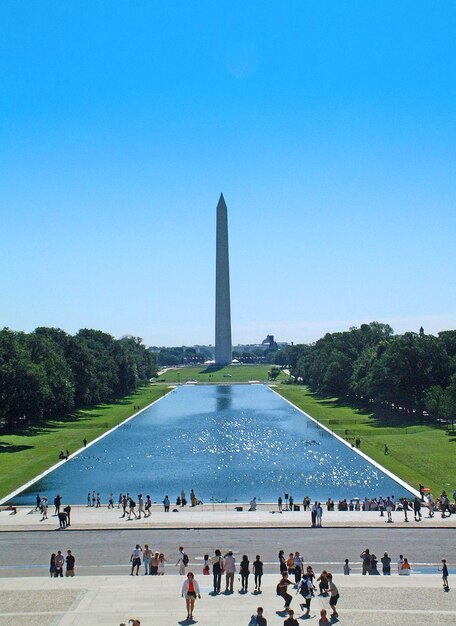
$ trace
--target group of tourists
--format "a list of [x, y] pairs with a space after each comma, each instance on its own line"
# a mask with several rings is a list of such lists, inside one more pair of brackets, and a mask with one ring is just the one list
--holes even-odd
[[[318, 583], [320, 596], [325, 596], [330, 595], [330, 606], [332, 609], [332, 615], [337, 616], [336, 606], [339, 598], [339, 593], [337, 588], [333, 581], [331, 573], [324, 569], [317, 578], [311, 565], [305, 566], [304, 560], [299, 551], [290, 552], [288, 558], [285, 557], [284, 550], [280, 550], [278, 555], [279, 567], [282, 578], [277, 587], [277, 594], [281, 596], [285, 602], [285, 609], [289, 609], [292, 597], [287, 590], [290, 585], [296, 589], [296, 594], [300, 594], [304, 601], [300, 603], [301, 610], [306, 610], [305, 616], [310, 615], [310, 605], [316, 589], [315, 583]], [[294, 576], [294, 583], [290, 580], [289, 576]]]
[[[386, 517], [386, 523], [393, 523], [392, 513], [396, 511], [404, 513], [404, 521], [409, 522], [409, 515], [413, 512], [414, 520], [418, 522], [422, 520], [422, 507], [427, 509], [429, 518], [434, 517], [435, 512], [440, 512], [442, 519], [456, 512], [456, 489], [453, 494], [454, 504], [450, 502], [447, 492], [443, 491], [437, 499], [434, 499], [431, 490], [420, 485], [420, 497], [416, 496], [411, 499], [404, 497], [396, 499], [394, 495], [386, 497], [358, 499], [354, 498], [350, 500], [340, 499], [337, 505], [338, 511], [379, 511], [381, 517]], [[307, 495], [302, 502], [303, 511], [311, 511], [311, 527], [320, 527], [322, 523], [323, 509], [321, 502], [316, 501], [312, 504]], [[280, 495], [277, 502], [279, 512], [288, 511], [299, 511], [302, 505], [296, 504], [292, 495], [285, 494], [285, 507], [283, 499]], [[329, 498], [326, 502], [326, 510], [332, 512], [335, 508], [334, 500]]]
[[66, 565], [65, 574], [66, 577], [74, 577], [75, 567], [75, 558], [70, 549], [68, 549], [65, 557], [59, 549], [56, 553], [52, 553], [50, 560], [50, 577], [53, 578], [63, 577], [64, 568]]
[[[348, 502], [344, 499], [339, 500], [337, 507], [339, 511], [379, 511], [382, 518], [387, 512], [388, 522], [392, 519], [390, 514], [394, 511], [404, 512], [404, 521], [408, 521], [408, 513], [413, 511], [415, 521], [420, 521], [422, 518], [421, 509], [424, 508], [428, 510], [428, 517], [432, 518], [436, 512], [440, 513], [442, 518], [444, 518], [456, 512], [456, 504], [451, 503], [448, 496], [444, 490], [435, 500], [432, 493], [429, 489], [424, 488], [424, 490], [420, 489], [421, 496], [410, 499], [404, 497], [397, 500], [394, 495], [385, 498], [381, 497], [377, 498], [365, 498], [363, 501], [356, 497]], [[328, 499], [327, 506], [327, 510], [331, 510], [332, 501]], [[456, 503], [456, 490], [453, 495]]]
[[[54, 500], [54, 505], [55, 509], [54, 516], [59, 518], [59, 527], [63, 529], [71, 525], [71, 507], [69, 504], [62, 508], [62, 497], [58, 493]], [[40, 512], [42, 516], [40, 521], [43, 521], [48, 518], [48, 509], [49, 505], [48, 498], [45, 496], [41, 497], [38, 493], [36, 496], [36, 503], [35, 510]]]
[[[382, 575], [391, 575], [391, 558], [386, 551], [380, 559], [367, 548], [361, 552], [360, 557], [362, 560], [362, 575], [381, 575], [378, 569], [379, 560], [382, 568]], [[397, 573], [400, 575], [410, 575], [411, 571], [411, 566], [407, 558], [400, 554], [397, 563]]]
[[[237, 570], [236, 561], [232, 551], [230, 549], [223, 557], [220, 549], [216, 549], [211, 559], [209, 555], [205, 555], [203, 573], [209, 575], [212, 566], [213, 584], [213, 595], [221, 594], [221, 586], [222, 576], [225, 576], [225, 593], [233, 593], [234, 578]], [[260, 555], [256, 555], [255, 559], [251, 564], [248, 556], [244, 554], [239, 564], [239, 571], [241, 583], [241, 592], [247, 594], [250, 574], [253, 573], [254, 579], [254, 593], [258, 594], [261, 593], [261, 584], [264, 568]]]
[[159, 575], [161, 576], [165, 574], [165, 567], [167, 560], [165, 556], [162, 552], [154, 551], [146, 543], [144, 546], [144, 551], [138, 543], [136, 545], [132, 552], [130, 559], [131, 567], [131, 571], [130, 575], [133, 576], [136, 568], [136, 576], [139, 576], [139, 569], [142, 561], [144, 568], [144, 575]]
[[[291, 553], [286, 560], [282, 549], [279, 553], [279, 566], [281, 574], [281, 578], [276, 588], [277, 595], [285, 601], [285, 608], [288, 612], [288, 619], [283, 624], [294, 625], [294, 611], [289, 607], [293, 598], [288, 592], [289, 586], [296, 590], [296, 594], [301, 596], [300, 609], [305, 612], [304, 616], [310, 615], [311, 600], [315, 594], [315, 583], [319, 584], [320, 596], [329, 596], [329, 605], [332, 610], [332, 617], [337, 617], [336, 607], [339, 597], [339, 592], [334, 582], [331, 572], [323, 571], [320, 576], [316, 577], [311, 566], [305, 567], [299, 552]], [[235, 574], [239, 572], [241, 585], [240, 593], [248, 593], [250, 573], [254, 575], [254, 594], [261, 594], [261, 581], [263, 574], [263, 563], [260, 555], [255, 555], [255, 560], [251, 563], [248, 556], [244, 554], [238, 564], [231, 549], [223, 556], [220, 549], [216, 549], [213, 556], [204, 555], [203, 568], [203, 575], [209, 575], [212, 568], [213, 584], [212, 595], [217, 595], [221, 593], [222, 579], [225, 579], [225, 594], [233, 594]], [[186, 601], [187, 613], [187, 619], [192, 619], [196, 597], [201, 598], [200, 589], [193, 572], [185, 573], [189, 560], [182, 546], [178, 549], [177, 563], [180, 574], [186, 576], [181, 592]], [[260, 606], [256, 616], [252, 616], [251, 624], [267, 624]], [[326, 610], [323, 610], [320, 617], [327, 620]], [[290, 574], [294, 575], [294, 583], [289, 578]], [[329, 623], [323, 620], [322, 624]]]

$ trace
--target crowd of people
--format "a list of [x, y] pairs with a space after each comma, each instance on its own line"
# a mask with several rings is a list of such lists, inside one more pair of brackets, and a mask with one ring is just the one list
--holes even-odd
[[[409, 522], [408, 516], [413, 513], [415, 521], [421, 521], [423, 509], [427, 510], [427, 517], [432, 518], [437, 512], [444, 518], [456, 513], [456, 489], [453, 494], [454, 503], [450, 501], [448, 494], [444, 490], [435, 500], [431, 490], [420, 485], [420, 495], [413, 498], [402, 497], [397, 499], [392, 495], [387, 497], [342, 499], [337, 502], [330, 498], [324, 503], [316, 500], [312, 503], [308, 496], [304, 497], [301, 503], [297, 503], [292, 495], [285, 494], [285, 499], [279, 496], [277, 502], [278, 512], [303, 510], [311, 512], [311, 523], [313, 527], [321, 527], [324, 508], [329, 512], [334, 510], [343, 511], [378, 511], [381, 517], [387, 517], [386, 522], [392, 522], [392, 512], [400, 512], [404, 514], [404, 521]], [[151, 514], [153, 502], [150, 495], [143, 496], [140, 492], [135, 497], [128, 493], [118, 493], [117, 508], [122, 510], [122, 518], [133, 519], [148, 518]], [[190, 504], [187, 498], [186, 493], [183, 488], [181, 494], [176, 497], [174, 506], [167, 494], [162, 501], [164, 512], [169, 512], [172, 506], [183, 508], [187, 506], [195, 507], [204, 503], [197, 497], [193, 488], [190, 493]], [[42, 513], [42, 520], [47, 519], [49, 502], [47, 497], [36, 494], [36, 509]], [[102, 499], [100, 493], [94, 490], [87, 493], [87, 507], [98, 508], [102, 507]], [[54, 500], [57, 516], [60, 512], [62, 497], [58, 494]], [[115, 509], [114, 496], [111, 492], [107, 501], [107, 509]], [[255, 496], [249, 502], [249, 511], [257, 511], [257, 500]], [[68, 519], [71, 508], [69, 505], [61, 510], [68, 515]], [[62, 517], [62, 527], [70, 524]]]
[[[428, 513], [428, 517], [432, 518], [437, 511], [444, 518], [456, 512], [456, 491], [453, 493], [454, 503], [451, 503], [447, 494], [444, 490], [435, 500], [432, 493], [429, 489], [423, 488], [420, 484], [420, 497], [417, 496], [412, 499], [403, 497], [396, 500], [394, 495], [385, 498], [381, 497], [361, 500], [356, 498], [350, 500], [342, 499], [338, 502], [337, 509], [341, 511], [379, 511], [381, 516], [387, 513], [387, 522], [392, 520], [391, 512], [395, 511], [404, 512], [404, 521], [408, 521], [408, 513], [413, 511], [415, 521], [419, 521], [422, 519], [421, 508], [427, 509]], [[334, 502], [328, 499], [327, 506], [327, 510], [334, 510]]]
[[[337, 616], [336, 606], [339, 598], [339, 592], [333, 580], [332, 574], [324, 570], [317, 578], [311, 565], [306, 566], [298, 551], [291, 553], [287, 560], [282, 549], [278, 557], [281, 577], [276, 589], [277, 594], [285, 601], [285, 609], [293, 619], [293, 610], [289, 607], [293, 598], [289, 593], [290, 584], [295, 590], [295, 594], [300, 596], [300, 607], [306, 616], [310, 615], [311, 600], [318, 584], [321, 597], [329, 597], [329, 606], [332, 610], [331, 616]], [[248, 593], [250, 576], [254, 579], [253, 593], [257, 595], [262, 593], [261, 586], [264, 569], [264, 565], [258, 553], [252, 562], [245, 553], [238, 563], [231, 549], [223, 555], [221, 549], [215, 549], [212, 557], [205, 553], [202, 564], [202, 576], [212, 575], [212, 596], [222, 594], [222, 581], [224, 581], [223, 594], [230, 595], [234, 593], [234, 583], [237, 573], [241, 584], [239, 594]], [[163, 553], [155, 552], [146, 544], [143, 548], [137, 543], [132, 551], [130, 558], [131, 567], [130, 576], [138, 576], [142, 564], [144, 568], [144, 575], [164, 575], [167, 559]], [[178, 569], [179, 575], [185, 577], [181, 592], [186, 601], [187, 619], [192, 619], [196, 597], [200, 599], [200, 588], [193, 571], [187, 571], [189, 567], [189, 557], [183, 546], [179, 546], [175, 565]], [[289, 579], [290, 575], [294, 575], [294, 583]], [[257, 619], [258, 624], [267, 623]]]
[[[341, 595], [330, 571], [323, 569], [318, 576], [311, 565], [306, 565], [300, 551], [290, 552], [286, 558], [284, 550], [278, 552], [278, 567], [281, 576], [276, 587], [276, 593], [284, 602], [284, 611], [287, 616], [283, 626], [292, 626], [296, 623], [295, 612], [291, 605], [295, 597], [300, 598], [298, 603], [304, 617], [310, 616], [312, 600], [318, 592], [319, 597], [328, 599], [330, 613], [324, 608], [320, 610], [319, 625], [323, 626], [330, 623], [329, 619], [338, 618], [337, 605]], [[229, 595], [234, 594], [234, 582], [238, 573], [240, 583], [239, 594], [247, 594], [249, 587], [250, 575], [254, 578], [253, 594], [258, 595], [262, 593], [261, 587], [264, 565], [258, 553], [252, 562], [245, 553], [237, 563], [233, 550], [228, 550], [224, 555], [218, 547], [211, 556], [205, 554], [202, 563], [202, 576], [212, 575], [212, 590], [209, 595], [217, 596], [222, 592], [222, 584], [224, 580], [223, 593]], [[147, 543], [142, 547], [137, 543], [130, 554], [131, 576], [138, 576], [143, 565], [143, 575], [163, 576], [168, 559], [162, 552], [152, 550]], [[175, 563], [179, 574], [184, 580], [181, 589], [181, 596], [185, 599], [188, 619], [193, 619], [196, 598], [201, 598], [200, 587], [193, 571], [189, 571], [190, 559], [183, 546], [178, 547]], [[379, 566], [381, 562], [382, 575], [392, 575], [392, 560], [386, 551], [380, 559], [367, 547], [360, 554], [363, 575], [380, 575]], [[60, 550], [50, 556], [50, 577], [56, 578], [65, 576], [74, 577], [76, 559], [69, 548], [65, 557]], [[408, 559], [401, 554], [396, 564], [398, 575], [411, 575], [411, 565]], [[258, 607], [256, 615], [252, 615], [250, 624], [268, 625], [262, 607]], [[444, 591], [449, 590], [447, 561], [442, 558], [441, 567]], [[351, 569], [349, 559], [345, 559], [343, 570], [344, 575], [350, 575]]]

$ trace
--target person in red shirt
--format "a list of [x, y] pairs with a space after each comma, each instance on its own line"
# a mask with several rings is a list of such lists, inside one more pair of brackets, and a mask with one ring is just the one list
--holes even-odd
[[194, 574], [192, 572], [188, 572], [187, 577], [183, 584], [181, 593], [182, 597], [185, 597], [187, 610], [187, 619], [193, 619], [193, 611], [196, 597], [201, 598], [199, 586], [197, 582], [194, 578]]

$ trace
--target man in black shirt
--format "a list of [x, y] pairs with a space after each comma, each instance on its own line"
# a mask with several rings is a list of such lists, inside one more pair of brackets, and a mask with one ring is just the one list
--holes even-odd
[[71, 550], [68, 550], [67, 553], [66, 560], [65, 558], [66, 564], [66, 577], [74, 577], [75, 559], [75, 558], [72, 554]]

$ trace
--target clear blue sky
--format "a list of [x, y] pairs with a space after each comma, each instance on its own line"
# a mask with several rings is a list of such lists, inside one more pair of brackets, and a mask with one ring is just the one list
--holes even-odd
[[1, 2], [0, 6], [0, 326], [29, 331], [39, 325], [60, 327], [72, 333], [83, 327], [99, 328], [118, 336], [131, 333], [143, 337], [148, 345], [214, 343], [215, 207], [222, 190], [229, 210], [233, 343], [258, 342], [271, 332], [280, 340], [306, 342], [332, 331], [375, 320], [389, 322], [397, 332], [424, 327], [428, 333], [456, 327], [455, 263], [456, 259], [456, 3], [420, 1], [213, 1]]

